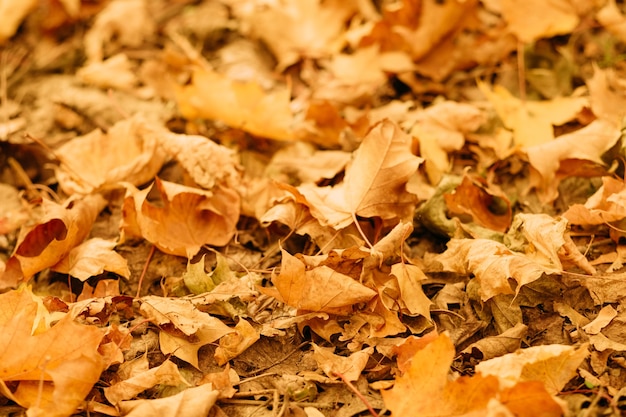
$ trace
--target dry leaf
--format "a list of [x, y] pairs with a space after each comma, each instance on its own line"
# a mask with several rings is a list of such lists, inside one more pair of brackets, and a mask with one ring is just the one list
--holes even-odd
[[515, 386], [518, 382], [537, 381], [543, 382], [547, 391], [553, 395], [558, 394], [565, 384], [576, 375], [577, 368], [589, 353], [586, 344], [577, 348], [573, 346], [559, 345], [544, 345], [540, 346], [534, 346], [496, 358], [481, 362], [476, 367], [476, 371], [486, 375], [496, 375], [506, 389]]
[[195, 255], [204, 244], [222, 246], [227, 244], [234, 234], [239, 216], [240, 199], [238, 194], [228, 188], [216, 187], [210, 192], [161, 180], [157, 178], [155, 182], [162, 204], [158, 206], [146, 200], [151, 187], [140, 191], [129, 185], [124, 203], [124, 223], [122, 227], [126, 236], [140, 236], [152, 243], [165, 253], [188, 257]]
[[416, 201], [416, 197], [405, 190], [407, 179], [416, 172], [421, 160], [410, 152], [411, 137], [404, 133], [393, 122], [383, 121], [371, 129], [355, 154], [351, 164], [347, 167], [344, 181], [333, 187], [317, 187], [306, 184], [298, 187], [298, 191], [305, 197], [309, 204], [312, 213], [322, 224], [341, 229], [353, 222], [355, 216], [370, 217], [380, 217], [386, 220], [396, 219], [400, 220], [412, 217]]
[[254, 135], [279, 140], [294, 140], [294, 134], [292, 129], [293, 117], [290, 108], [290, 92], [285, 88], [277, 88], [272, 91], [265, 91], [260, 85], [253, 81], [244, 82], [232, 80], [209, 69], [196, 69], [193, 74], [191, 85], [177, 88], [176, 95], [180, 110], [184, 117], [191, 119], [202, 117], [222, 121], [231, 127], [241, 129]]
[[553, 126], [562, 125], [574, 119], [579, 112], [588, 104], [588, 97], [570, 97], [556, 98], [552, 100], [536, 101], [523, 101], [515, 97], [502, 86], [494, 85], [492, 91], [486, 83], [478, 82], [479, 88], [492, 104], [499, 117], [507, 128], [512, 130], [515, 145], [534, 148], [544, 144], [550, 145], [554, 138]]
[[502, 14], [508, 24], [508, 29], [516, 35], [520, 41], [527, 43], [535, 42], [541, 38], [547, 38], [562, 34], [571, 33], [578, 24], [579, 18], [570, 0], [552, 0], [548, 2], [541, 0], [532, 0], [523, 2], [519, 2], [514, 0], [499, 0]]
[[130, 375], [128, 379], [119, 382], [109, 387], [104, 388], [104, 393], [108, 401], [112, 404], [119, 405], [121, 401], [127, 400], [133, 398], [138, 394], [158, 384], [175, 386], [180, 385], [190, 385], [180, 373], [177, 366], [168, 359], [160, 365], [145, 371]]
[[352, 353], [347, 357], [339, 356], [334, 354], [334, 348], [327, 348], [321, 347], [313, 343], [312, 345], [314, 350], [313, 357], [316, 361], [320, 369], [322, 369], [327, 376], [334, 379], [342, 375], [347, 381], [355, 381], [359, 378], [367, 363], [374, 349], [371, 347]]
[[159, 131], [151, 127], [149, 122], [139, 117], [135, 117], [116, 123], [106, 134], [98, 129], [84, 136], [74, 138], [56, 150], [56, 154], [61, 158], [62, 163], [56, 170], [56, 175], [62, 190], [69, 194], [87, 194], [97, 189], [117, 186], [122, 181], [138, 186], [153, 180], [156, 175], [166, 160], [166, 154], [159, 146]]
[[86, 241], [71, 250], [65, 258], [51, 268], [51, 269], [61, 273], [70, 275], [82, 281], [86, 281], [88, 278], [100, 275], [105, 271], [111, 272], [126, 278], [130, 278], [130, 271], [128, 267], [126, 259], [112, 249], [117, 245], [115, 241], [106, 240], [98, 238], [94, 238]]
[[118, 406], [125, 417], [142, 417], [149, 416], [172, 417], [206, 417], [218, 398], [219, 391], [213, 389], [212, 384], [204, 384], [199, 386], [187, 389], [175, 395], [164, 398], [145, 400], [122, 401]]
[[[522, 286], [538, 279], [544, 274], [557, 273], [562, 270], [544, 265], [520, 253], [513, 252], [504, 245], [495, 241], [484, 239], [453, 239], [448, 242], [448, 249], [435, 259], [443, 265], [444, 270], [466, 275], [473, 274], [480, 285], [479, 293], [483, 302], [499, 294], [517, 294]], [[510, 286], [509, 279], [513, 279], [517, 284], [515, 291]]]
[[3, 0], [0, 4], [0, 44], [12, 37], [19, 27], [22, 22], [28, 15], [38, 5], [38, 1], [34, 0]]
[[333, 270], [326, 266], [314, 267], [308, 270], [306, 263], [282, 249], [282, 260], [280, 274], [272, 276], [272, 282], [275, 288], [260, 288], [261, 291], [273, 296], [283, 302], [298, 309], [316, 312], [325, 312], [334, 313], [351, 311], [354, 304], [368, 301], [376, 295], [375, 291], [361, 284], [353, 278]]
[[352, 1], [335, 0], [323, 2], [319, 0], [302, 0], [295, 2], [277, 2], [268, 7], [255, 10], [246, 17], [251, 25], [252, 32], [266, 43], [278, 60], [277, 71], [281, 71], [298, 61], [302, 57], [320, 58], [339, 52], [345, 42], [342, 36], [347, 19], [354, 12], [355, 8]]
[[238, 356], [260, 339], [260, 336], [258, 332], [248, 321], [241, 318], [236, 325], [233, 333], [228, 334], [221, 338], [214, 355], [217, 362], [220, 366], [225, 364], [232, 359]]
[[29, 290], [24, 289], [19, 291], [11, 291], [0, 295], [0, 390], [5, 397], [12, 399], [29, 410], [28, 414], [60, 417], [72, 415], [100, 377], [105, 362], [97, 350], [104, 333], [96, 327], [82, 325], [75, 322], [67, 315], [51, 327], [45, 326], [41, 303]]
[[2, 277], [1, 287], [10, 287], [29, 280], [37, 273], [56, 264], [68, 255], [73, 248], [81, 243], [87, 236], [98, 214], [105, 205], [105, 199], [101, 196], [97, 194], [80, 198], [70, 199], [62, 206], [47, 200], [43, 200], [43, 209], [44, 213], [38, 224], [23, 231], [12, 257], [7, 264], [7, 269]]
[[[531, 172], [531, 184], [537, 188], [543, 202], [553, 201], [558, 195], [557, 189], [560, 179], [557, 175], [560, 168], [565, 160], [576, 160], [576, 165], [581, 166], [580, 160], [587, 161], [604, 166], [601, 156], [616, 144], [621, 134], [618, 128], [606, 121], [599, 119], [586, 126], [574, 132], [560, 136], [550, 142], [528, 147], [525, 151], [527, 153], [529, 162], [536, 172]], [[579, 174], [584, 175], [584, 171]]]

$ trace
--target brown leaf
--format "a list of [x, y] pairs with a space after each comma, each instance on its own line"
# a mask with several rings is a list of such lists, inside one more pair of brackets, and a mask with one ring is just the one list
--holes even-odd
[[339, 230], [351, 224], [355, 216], [370, 217], [380, 217], [386, 220], [411, 218], [417, 200], [415, 196], [407, 192], [405, 188], [409, 177], [417, 170], [421, 160], [410, 152], [411, 138], [390, 121], [383, 121], [375, 126], [367, 135], [359, 148], [354, 154], [354, 159], [347, 169], [344, 181], [335, 187], [316, 187], [312, 185], [304, 185], [297, 188], [304, 195], [310, 206], [312, 214], [324, 225], [329, 225]]
[[218, 398], [219, 391], [213, 389], [212, 384], [204, 384], [199, 386], [187, 389], [175, 395], [169, 397], [147, 400], [146, 399], [129, 401], [122, 401], [118, 406], [125, 417], [142, 417], [149, 416], [172, 417], [206, 417]]
[[[121, 401], [132, 399], [138, 394], [158, 384], [174, 386], [181, 385], [189, 385], [176, 366], [171, 360], [167, 360], [160, 365], [150, 369], [136, 370], [130, 374], [128, 378], [122, 381], [116, 383], [108, 387], [104, 388], [104, 394], [109, 402], [115, 405], [119, 405]], [[143, 359], [141, 364], [141, 368], [146, 368], [148, 364], [147, 359]]]
[[548, 345], [534, 346], [482, 362], [476, 366], [476, 371], [486, 375], [496, 375], [505, 388], [514, 387], [518, 382], [535, 381], [541, 381], [549, 393], [553, 395], [558, 394], [568, 381], [576, 375], [576, 370], [581, 363], [589, 354], [587, 345], [583, 345], [578, 348], [573, 346], [559, 345]]
[[140, 235], [164, 252], [173, 255], [190, 257], [196, 254], [204, 244], [220, 246], [226, 245], [234, 234], [239, 215], [240, 198], [238, 194], [228, 188], [218, 187], [211, 191], [205, 191], [157, 179], [155, 183], [162, 203], [162, 208], [146, 200], [151, 187], [140, 191], [129, 186], [124, 203], [124, 223], [122, 227], [126, 235]]
[[225, 364], [232, 359], [238, 356], [255, 343], [260, 337], [258, 332], [248, 321], [241, 318], [235, 327], [233, 333], [227, 334], [220, 339], [219, 345], [216, 350], [214, 355], [217, 362], [220, 366]]
[[294, 134], [292, 129], [293, 117], [290, 108], [290, 92], [285, 88], [267, 92], [258, 84], [253, 81], [242, 82], [233, 80], [207, 69], [196, 69], [193, 74], [191, 85], [178, 88], [176, 94], [181, 113], [188, 119], [203, 118], [219, 120], [234, 128], [241, 129], [254, 135], [279, 140], [294, 140]]
[[554, 36], [572, 32], [579, 22], [579, 18], [570, 0], [553, 0], [547, 3], [541, 0], [532, 0], [521, 3], [514, 0], [500, 0], [501, 12], [508, 24], [509, 30], [515, 34], [522, 42], [529, 43], [534, 42], [541, 38], [548, 38]]
[[280, 274], [272, 276], [272, 282], [276, 288], [270, 289], [259, 289], [264, 292], [295, 308], [317, 312], [321, 311], [330, 313], [347, 312], [352, 311], [352, 305], [370, 300], [376, 295], [375, 291], [361, 284], [353, 278], [335, 271], [327, 266], [314, 267], [308, 270], [306, 264], [282, 249], [282, 260]]
[[98, 129], [84, 136], [74, 138], [56, 151], [62, 162], [56, 170], [56, 176], [62, 189], [70, 195], [75, 193], [87, 194], [101, 188], [119, 186], [119, 182], [128, 182], [137, 186], [152, 180], [161, 168], [166, 159], [166, 154], [159, 146], [158, 131], [151, 127], [147, 121], [139, 117], [135, 117], [116, 123], [106, 134]]
[[[9, 291], [0, 296], [0, 390], [4, 396], [12, 399], [35, 415], [70, 416], [82, 402], [98, 380], [103, 369], [104, 360], [97, 350], [104, 333], [96, 327], [81, 325], [73, 321], [70, 316], [66, 316], [51, 327], [45, 326], [44, 319], [48, 312], [43, 312], [41, 302], [29, 290]], [[18, 384], [11, 389], [7, 386], [11, 382]]]
[[337, 378], [340, 373], [347, 381], [356, 381], [360, 376], [368, 361], [370, 356], [374, 351], [373, 347], [369, 347], [351, 354], [347, 357], [339, 356], [334, 354], [334, 348], [327, 348], [321, 347], [315, 344], [312, 344], [314, 350], [313, 357], [326, 375], [333, 379]]
[[43, 205], [44, 215], [38, 224], [22, 232], [20, 240], [12, 257], [7, 264], [7, 269], [2, 277], [1, 287], [5, 288], [27, 281], [37, 273], [56, 264], [68, 255], [73, 248], [81, 243], [87, 236], [98, 214], [105, 205], [105, 201], [102, 196], [96, 194], [70, 200], [63, 206], [44, 199]]
[[452, 192], [444, 194], [444, 198], [449, 210], [455, 214], [467, 214], [471, 215], [474, 222], [483, 227], [489, 228], [501, 232], [505, 232], [511, 223], [512, 217], [511, 203], [505, 194], [497, 187], [492, 184], [488, 184], [486, 180], [476, 175], [471, 175], [466, 173], [461, 184], [455, 188]]
[[82, 281], [86, 281], [88, 278], [102, 274], [105, 270], [116, 274], [126, 278], [130, 278], [130, 271], [128, 267], [126, 259], [112, 249], [116, 246], [116, 242], [98, 238], [94, 238], [86, 241], [71, 250], [65, 258], [51, 268], [53, 270], [62, 273], [70, 275]]

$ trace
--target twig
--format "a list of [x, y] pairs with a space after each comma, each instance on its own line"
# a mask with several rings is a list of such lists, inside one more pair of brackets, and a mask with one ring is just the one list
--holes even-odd
[[344, 375], [338, 372], [332, 372], [333, 375], [337, 376], [347, 385], [349, 389], [353, 391], [356, 396], [362, 401], [372, 415], [374, 417], [379, 417], [378, 413], [375, 411], [367, 399], [363, 395], [351, 382], [346, 379]]
[[518, 41], [517, 46], [517, 57], [518, 75], [518, 79], [519, 91], [520, 99], [525, 107], [526, 101], [526, 90], [525, 67], [524, 42]]
[[152, 245], [151, 249], [143, 268], [141, 275], [139, 279], [138, 286], [135, 298], [139, 298], [144, 277], [145, 277], [150, 262], [155, 252], [156, 246]]

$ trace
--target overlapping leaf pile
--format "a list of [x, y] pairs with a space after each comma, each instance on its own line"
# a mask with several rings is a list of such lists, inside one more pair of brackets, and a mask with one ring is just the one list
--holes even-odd
[[624, 329], [626, 202], [624, 141], [621, 129], [626, 107], [625, 75], [619, 64], [626, 16], [613, 0], [544, 1], [479, 0], [325, 1], [189, 0], [33, 1], [0, 1], [0, 100], [0, 194], [0, 410], [26, 409], [28, 415], [205, 415], [348, 416], [364, 413], [399, 416], [557, 416], [569, 413], [619, 412], [624, 398]]

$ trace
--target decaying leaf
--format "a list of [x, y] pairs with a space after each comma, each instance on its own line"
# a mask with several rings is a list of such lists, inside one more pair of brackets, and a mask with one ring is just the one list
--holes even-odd
[[74, 138], [56, 151], [63, 162], [56, 170], [56, 174], [61, 187], [67, 194], [87, 194], [97, 189], [116, 186], [120, 187], [119, 183], [123, 181], [138, 186], [153, 180], [156, 175], [166, 160], [166, 154], [159, 146], [159, 130], [152, 128], [147, 121], [139, 117], [135, 117], [116, 123], [106, 134], [98, 129], [91, 132], [84, 136]]
[[193, 417], [206, 417], [218, 398], [219, 391], [213, 389], [212, 384], [204, 384], [190, 388], [170, 397], [147, 400], [145, 399], [140, 400], [122, 401], [119, 405], [120, 410], [128, 417], [142, 417], [148, 415], [156, 415], [164, 417], [180, 417], [184, 416]]
[[96, 193], [84, 197], [70, 200], [63, 206], [47, 200], [43, 201], [43, 215], [38, 224], [22, 231], [20, 240], [12, 257], [9, 261], [6, 270], [1, 278], [0, 287], [4, 288], [14, 286], [21, 282], [26, 282], [39, 272], [55, 265], [69, 254], [72, 249], [80, 244], [87, 236], [92, 225], [98, 214], [105, 204], [104, 198]]
[[116, 242], [98, 238], [94, 238], [86, 241], [72, 249], [66, 257], [51, 268], [58, 272], [65, 273], [84, 281], [91, 277], [99, 275], [106, 271], [111, 272], [126, 278], [130, 278], [130, 271], [128, 267], [126, 259], [112, 249], [116, 246]]
[[405, 190], [407, 180], [417, 169], [421, 160], [410, 152], [411, 138], [390, 121], [383, 121], [375, 126], [363, 140], [351, 163], [346, 169], [346, 174], [343, 182], [333, 187], [318, 187], [307, 184], [298, 187], [298, 191], [304, 195], [311, 209], [311, 213], [324, 225], [328, 225], [338, 229], [344, 228], [354, 221], [355, 216], [370, 217], [380, 217], [386, 220], [405, 219], [411, 216], [417, 198]]
[[152, 243], [165, 253], [188, 257], [195, 255], [204, 244], [220, 246], [226, 245], [234, 235], [236, 223], [239, 217], [239, 194], [229, 189], [218, 186], [211, 191], [206, 191], [156, 179], [155, 184], [163, 206], [156, 206], [146, 199], [152, 187], [140, 191], [129, 185], [124, 203], [124, 223], [122, 228], [127, 236], [140, 236]]
[[290, 92], [285, 88], [267, 92], [257, 83], [253, 81], [236, 81], [207, 69], [198, 69], [193, 73], [192, 84], [178, 89], [177, 98], [181, 111], [185, 117], [192, 118], [204, 117], [210, 119], [220, 120], [232, 127], [237, 128], [258, 136], [279, 140], [291, 140], [295, 138], [292, 127], [293, 117], [290, 108]]
[[104, 334], [99, 328], [76, 323], [70, 316], [66, 316], [49, 328], [43, 320], [41, 303], [27, 288], [17, 291], [11, 291], [0, 295], [0, 392], [6, 397], [15, 401], [34, 415], [46, 415], [59, 417], [70, 416], [82, 402], [99, 378], [103, 369], [104, 361], [97, 349]]
[[273, 276], [272, 281], [275, 288], [264, 288], [260, 290], [273, 296], [289, 305], [298, 309], [316, 312], [327, 312], [334, 313], [351, 311], [354, 304], [368, 301], [376, 295], [375, 291], [361, 284], [354, 279], [344, 274], [337, 272], [326, 266], [313, 267], [307, 270], [307, 265], [300, 259], [282, 249], [282, 261], [280, 274]]
[[370, 356], [374, 350], [370, 347], [351, 354], [347, 357], [338, 356], [334, 354], [334, 348], [326, 348], [313, 344], [314, 352], [314, 357], [320, 367], [330, 378], [334, 379], [340, 376], [349, 381], [356, 381], [365, 367]]

